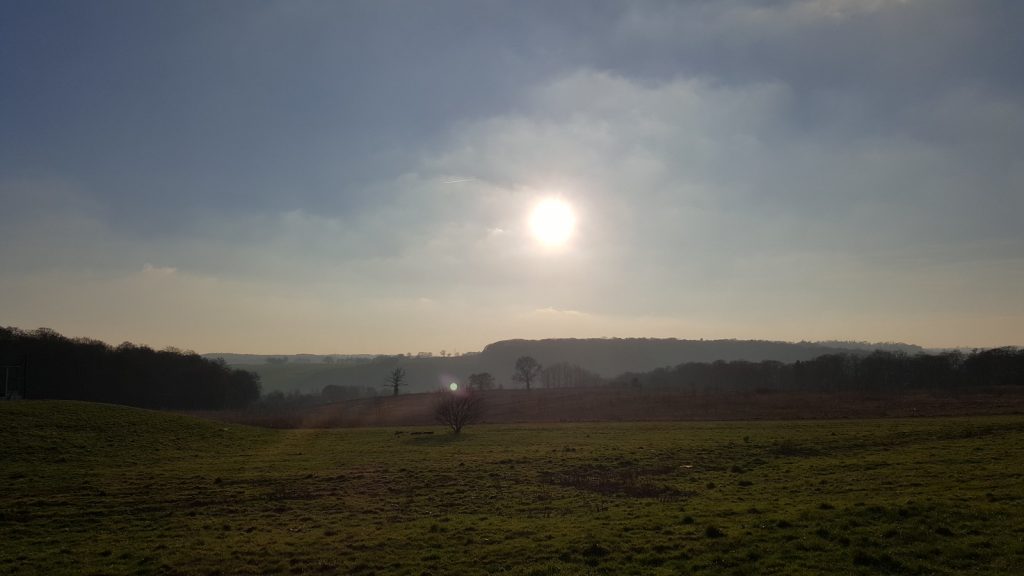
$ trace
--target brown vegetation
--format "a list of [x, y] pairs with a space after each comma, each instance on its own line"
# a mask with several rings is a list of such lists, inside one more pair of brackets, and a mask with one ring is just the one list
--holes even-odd
[[[958, 394], [937, 392], [909, 392], [898, 394], [779, 392], [705, 394], [693, 395], [676, 391], [651, 391], [609, 388], [510, 390], [481, 391], [488, 409], [479, 423], [518, 423], [612, 421], [641, 421], [823, 419], [972, 415], [1024, 413], [1024, 391], [1018, 386], [982, 388]], [[209, 418], [247, 424], [280, 428], [312, 428], [378, 426], [428, 425], [435, 424], [434, 394], [411, 394], [391, 397], [368, 398], [295, 409], [226, 411], [196, 413]]]
[[472, 389], [458, 390], [441, 390], [434, 393], [433, 413], [437, 422], [446, 426], [455, 434], [459, 434], [466, 425], [478, 422], [484, 415], [484, 405], [481, 393]]

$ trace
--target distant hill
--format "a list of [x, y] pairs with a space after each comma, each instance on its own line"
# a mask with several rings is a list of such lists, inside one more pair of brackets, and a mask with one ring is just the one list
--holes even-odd
[[291, 358], [307, 359], [313, 355], [288, 356], [289, 362], [267, 363], [267, 358], [282, 358], [286, 356], [211, 354], [206, 357], [223, 357], [230, 365], [234, 356], [247, 361], [236, 365], [260, 374], [264, 391], [300, 391], [313, 394], [328, 385], [379, 387], [383, 394], [386, 375], [398, 365], [406, 369], [408, 385], [402, 392], [419, 392], [431, 390], [453, 381], [463, 381], [473, 372], [491, 372], [499, 385], [512, 388], [511, 375], [515, 361], [521, 356], [532, 356], [544, 365], [564, 362], [575, 364], [609, 378], [628, 372], [642, 372], [686, 362], [704, 362], [742, 360], [752, 361], [775, 360], [782, 362], [805, 360], [832, 353], [863, 353], [876, 349], [914, 353], [923, 350], [918, 346], [900, 344], [783, 342], [756, 340], [693, 340], [642, 338], [506, 340], [489, 344], [481, 352], [449, 357], [362, 356], [356, 357], [336, 355], [333, 364], [296, 361]]
[[894, 345], [904, 352], [921, 352], [921, 347], [902, 344], [836, 343], [788, 342], [757, 340], [690, 340], [646, 338], [609, 339], [594, 339], [505, 340], [488, 345], [481, 354], [490, 364], [511, 366], [519, 356], [531, 355], [543, 364], [562, 361], [578, 364], [609, 378], [624, 372], [636, 372], [688, 362], [704, 362], [742, 360], [757, 362], [765, 360], [788, 362], [811, 359], [824, 354], [857, 352], [878, 349], [894, 350]]
[[[821, 341], [815, 342], [815, 344], [838, 348], [854, 350], [870, 351], [881, 350], [893, 352], [900, 352], [908, 354], [916, 354], [934, 351], [917, 345], [895, 342], [875, 343], [863, 341]], [[944, 351], [940, 349], [939, 352]]]
[[284, 363], [307, 364], [365, 361], [372, 359], [376, 355], [366, 354], [330, 354], [326, 355], [312, 354], [294, 354], [290, 355], [223, 353], [208, 353], [201, 356], [211, 359], [222, 359], [230, 365], [247, 365], [263, 363]]

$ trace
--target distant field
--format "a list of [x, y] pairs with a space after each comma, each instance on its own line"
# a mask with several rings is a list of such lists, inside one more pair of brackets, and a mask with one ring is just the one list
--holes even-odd
[[[969, 390], [960, 394], [914, 391], [887, 394], [790, 392], [758, 393], [711, 393], [694, 395], [673, 390], [642, 390], [606, 387], [522, 390], [491, 390], [482, 393], [486, 408], [482, 422], [493, 424], [567, 422], [762, 420], [830, 419], [939, 416], [966, 416], [1024, 414], [1024, 386]], [[247, 410], [195, 413], [204, 417], [236, 423], [281, 428], [304, 428], [433, 425], [433, 394], [425, 393], [359, 399], [312, 406], [255, 407]]]
[[210, 422], [177, 415], [82, 402], [0, 402], [3, 455], [0, 467], [0, 574], [518, 574], [1019, 574], [1024, 561], [1024, 416], [749, 423], [627, 423], [476, 426], [457, 438], [434, 428], [307, 430], [274, 431]]

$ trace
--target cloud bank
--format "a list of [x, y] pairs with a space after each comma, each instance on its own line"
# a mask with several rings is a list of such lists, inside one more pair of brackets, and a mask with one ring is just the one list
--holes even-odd
[[[141, 86], [146, 74], [104, 52], [124, 44], [120, 24], [87, 23], [70, 31], [72, 41], [106, 31], [110, 41], [68, 63], [37, 54], [37, 66], [106, 65], [140, 83], [142, 100], [170, 117], [153, 116], [151, 134], [121, 92], [86, 86], [78, 109], [54, 108], [61, 98], [49, 77], [19, 67], [18, 77], [47, 97], [28, 105], [0, 141], [0, 198], [8, 210], [0, 235], [0, 316], [5, 324], [52, 327], [73, 334], [210, 350], [269, 352], [413, 352], [426, 349], [471, 350], [506, 337], [639, 336], [902, 340], [933, 346], [1023, 344], [1024, 235], [1017, 220], [1024, 207], [1024, 97], [1022, 75], [1013, 63], [1024, 44], [1006, 28], [1007, 3], [803, 0], [787, 2], [647, 3], [560, 7], [544, 18], [542, 5], [525, 4], [518, 19], [497, 8], [454, 4], [427, 18], [449, 34], [465, 32], [458, 49], [411, 25], [411, 15], [385, 2], [373, 9], [314, 4], [316, 15], [275, 5], [243, 10], [239, 32], [222, 37], [227, 20], [213, 14], [201, 28], [178, 12], [153, 22], [153, 45], [166, 54], [173, 105]], [[545, 253], [528, 237], [526, 219], [532, 204], [553, 193], [571, 202], [578, 216], [577, 233], [565, 251]], [[25, 15], [25, 29], [55, 23], [51, 13]], [[182, 32], [204, 39], [200, 53], [174, 40]], [[41, 121], [49, 113], [64, 121], [55, 127]], [[200, 5], [185, 4], [184, 13], [205, 13]], [[3, 42], [29, 45], [24, 33]]]

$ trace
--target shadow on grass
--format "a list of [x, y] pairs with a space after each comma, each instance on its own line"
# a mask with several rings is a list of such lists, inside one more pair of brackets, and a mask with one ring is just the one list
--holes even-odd
[[435, 446], [455, 444], [466, 440], [465, 434], [453, 434], [448, 432], [425, 435], [411, 436], [405, 440], [405, 443], [414, 445], [425, 446]]

